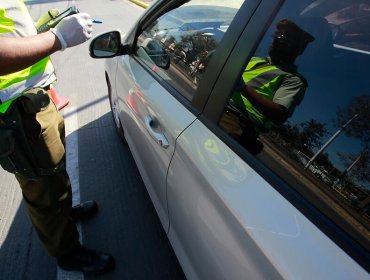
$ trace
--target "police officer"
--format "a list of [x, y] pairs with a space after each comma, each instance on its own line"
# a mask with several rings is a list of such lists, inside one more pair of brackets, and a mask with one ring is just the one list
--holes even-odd
[[[87, 13], [79, 13], [65, 18], [54, 28], [38, 35], [34, 24], [22, 0], [12, 1], [0, 1], [0, 76], [0, 101], [0, 140], [2, 144], [0, 155], [0, 162], [5, 169], [14, 173], [20, 185], [28, 213], [40, 239], [50, 255], [56, 257], [60, 267], [67, 270], [78, 270], [91, 273], [110, 271], [114, 265], [114, 259], [108, 254], [94, 251], [80, 245], [78, 232], [75, 224], [76, 220], [87, 218], [97, 211], [97, 205], [93, 200], [73, 207], [70, 181], [65, 168], [65, 149], [64, 120], [49, 96], [50, 85], [56, 80], [54, 69], [49, 57], [54, 52], [80, 44], [91, 38], [92, 28], [92, 19]], [[5, 149], [9, 146], [14, 148]]]
[[307, 85], [305, 78], [297, 72], [297, 67], [294, 63], [297, 57], [303, 53], [308, 43], [314, 41], [314, 37], [302, 29], [292, 21], [284, 18], [277, 23], [277, 31], [275, 32], [273, 41], [269, 49], [269, 57], [265, 58], [253, 57], [247, 66], [242, 76], [242, 85], [239, 92], [234, 93], [230, 101], [230, 110], [234, 110], [240, 113], [239, 125], [242, 131], [240, 138], [241, 143], [251, 152], [254, 154], [261, 152], [263, 145], [258, 139], [259, 133], [270, 129], [273, 124], [283, 124], [293, 113], [295, 108], [302, 101]]

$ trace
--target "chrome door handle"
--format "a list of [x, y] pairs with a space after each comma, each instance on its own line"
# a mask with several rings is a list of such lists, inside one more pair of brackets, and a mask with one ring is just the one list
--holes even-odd
[[149, 133], [154, 140], [160, 145], [164, 148], [168, 148], [169, 147], [169, 143], [166, 137], [163, 133], [158, 133], [154, 131], [152, 127], [153, 125], [153, 119], [148, 114], [145, 118], [145, 122], [146, 128]]

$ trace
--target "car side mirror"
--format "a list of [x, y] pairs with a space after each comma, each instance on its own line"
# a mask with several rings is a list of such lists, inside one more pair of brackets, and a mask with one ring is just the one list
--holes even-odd
[[90, 56], [93, 58], [110, 58], [119, 55], [123, 55], [128, 54], [128, 44], [121, 44], [121, 35], [119, 31], [109, 31], [111, 32], [104, 33], [96, 37], [91, 41], [89, 49], [90, 51]]

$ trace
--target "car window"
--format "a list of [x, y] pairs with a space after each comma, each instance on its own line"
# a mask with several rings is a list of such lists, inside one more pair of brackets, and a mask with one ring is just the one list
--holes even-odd
[[370, 225], [370, 82], [369, 76], [370, 54], [370, 35], [369, 30], [370, 2], [365, 0], [354, 1], [344, 0], [303, 1], [287, 0], [277, 14], [262, 39], [256, 47], [251, 59], [246, 62], [238, 84], [230, 96], [219, 123], [220, 127], [231, 136], [242, 147], [266, 165], [300, 193], [312, 201], [334, 221], [364, 246], [369, 249]]
[[209, 62], [243, 1], [239, 0], [209, 0], [205, 1], [197, 0], [192, 0], [177, 8], [169, 11], [157, 19], [147, 28], [142, 32], [138, 38], [137, 47], [137, 56], [150, 67], [151, 71], [166, 83], [174, 88], [187, 99], [191, 101], [198, 86], [207, 67]]

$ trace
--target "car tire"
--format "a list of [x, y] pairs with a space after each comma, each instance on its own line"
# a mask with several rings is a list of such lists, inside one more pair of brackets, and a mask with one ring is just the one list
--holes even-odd
[[119, 113], [116, 102], [117, 101], [113, 100], [111, 86], [110, 81], [106, 73], [106, 80], [108, 88], [108, 93], [110, 106], [112, 114], [112, 116], [115, 128], [117, 133], [121, 139], [125, 140], [123, 127], [119, 117]]

